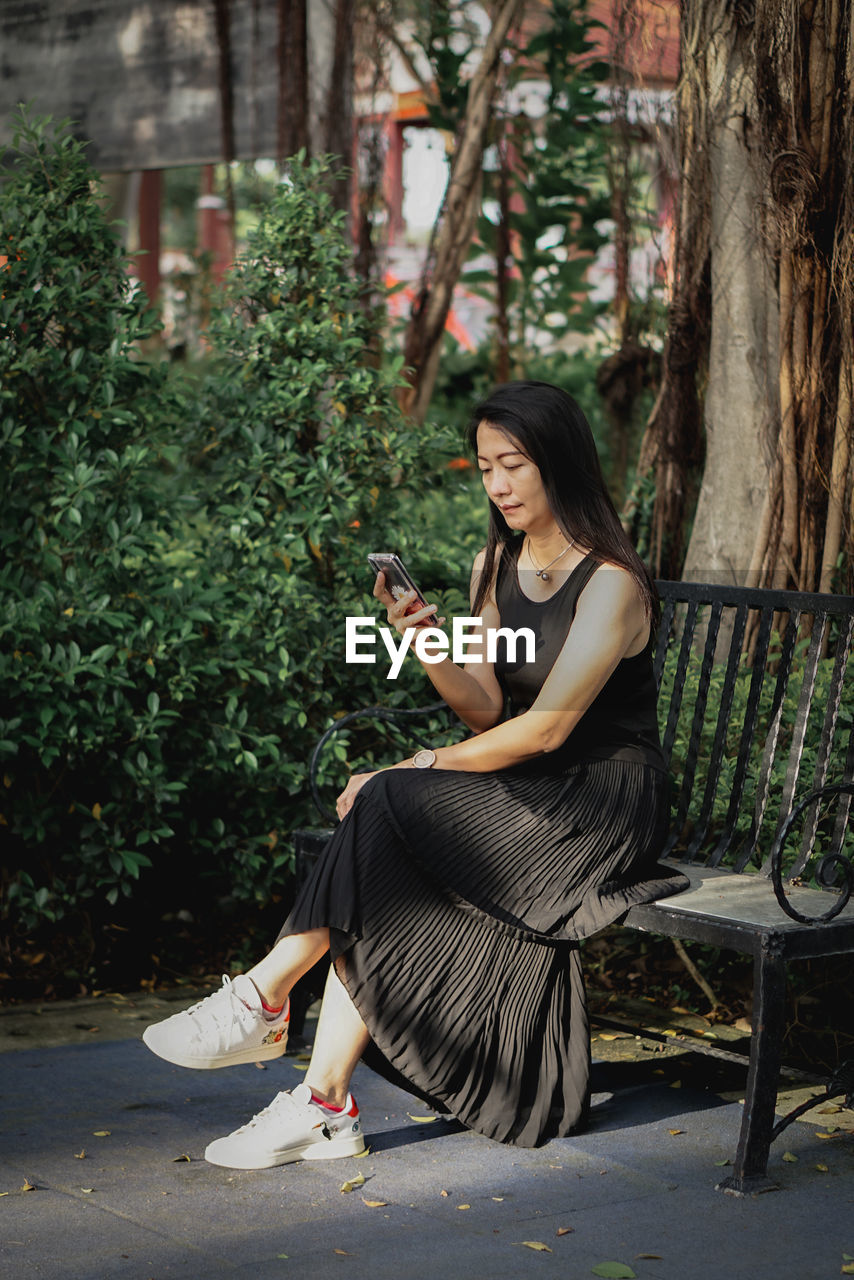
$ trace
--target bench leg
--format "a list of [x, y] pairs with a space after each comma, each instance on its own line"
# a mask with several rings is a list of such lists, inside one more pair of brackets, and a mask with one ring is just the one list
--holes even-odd
[[775, 1116], [776, 1094], [781, 1061], [786, 989], [786, 963], [776, 951], [773, 939], [767, 939], [754, 961], [754, 1006], [750, 1061], [742, 1125], [732, 1175], [720, 1182], [717, 1189], [736, 1195], [746, 1195], [774, 1189], [779, 1185], [767, 1176], [767, 1165]]

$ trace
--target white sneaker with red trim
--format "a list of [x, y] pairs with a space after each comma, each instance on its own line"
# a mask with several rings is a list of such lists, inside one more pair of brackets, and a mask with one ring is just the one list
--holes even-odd
[[224, 975], [221, 989], [187, 1009], [147, 1028], [141, 1037], [148, 1048], [165, 1060], [183, 1067], [209, 1069], [279, 1058], [286, 1050], [290, 1007], [287, 1002], [281, 1013], [271, 1020], [265, 1013], [259, 993], [250, 978], [239, 974], [233, 980]]
[[206, 1161], [223, 1167], [239, 1169], [262, 1169], [302, 1160], [325, 1160], [357, 1155], [365, 1150], [359, 1110], [352, 1096], [348, 1094], [345, 1107], [339, 1111], [328, 1108], [314, 1098], [309, 1086], [302, 1082], [291, 1091], [280, 1092], [271, 1103], [246, 1124], [229, 1135], [209, 1144], [204, 1153]]

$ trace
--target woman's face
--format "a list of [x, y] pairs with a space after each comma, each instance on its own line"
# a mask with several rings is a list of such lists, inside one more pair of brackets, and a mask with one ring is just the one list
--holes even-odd
[[488, 497], [499, 509], [510, 527], [532, 533], [546, 534], [553, 531], [556, 523], [550, 508], [539, 469], [521, 450], [519, 444], [500, 429], [483, 420], [477, 429], [478, 464]]

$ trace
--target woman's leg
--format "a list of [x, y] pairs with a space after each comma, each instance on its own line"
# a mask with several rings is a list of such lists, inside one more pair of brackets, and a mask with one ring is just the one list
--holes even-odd
[[283, 1004], [293, 986], [329, 949], [329, 930], [325, 926], [297, 934], [287, 936], [279, 940], [268, 954], [245, 975], [251, 979], [263, 1000], [275, 1009]]
[[[366, 1027], [336, 973], [334, 966], [330, 965], [314, 1042], [311, 1061], [306, 1080], [318, 1098], [334, 1106], [343, 1106], [346, 1102], [351, 1075], [370, 1038]], [[300, 934], [287, 936], [279, 941], [268, 955], [247, 974], [267, 1004], [275, 1008], [283, 1003], [296, 981], [316, 963], [329, 948], [329, 931], [324, 927]]]
[[370, 1039], [367, 1028], [331, 964], [327, 979], [306, 1081], [319, 1099], [336, 1107], [343, 1107], [346, 1103], [351, 1075]]

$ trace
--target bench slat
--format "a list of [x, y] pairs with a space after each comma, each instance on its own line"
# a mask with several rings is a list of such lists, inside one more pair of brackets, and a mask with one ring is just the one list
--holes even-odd
[[780, 730], [792, 668], [792, 660], [800, 624], [801, 614], [799, 609], [789, 614], [789, 621], [785, 629], [770, 713], [770, 725], [766, 738], [765, 747], [757, 781], [752, 822], [743, 850], [748, 854], [745, 865], [753, 861], [761, 834], [771, 789], [771, 778], [779, 744]]
[[[720, 703], [702, 804], [695, 833], [687, 852], [688, 860], [693, 861], [706, 839], [710, 818], [719, 788], [720, 776], [736, 683], [736, 678], [741, 661], [741, 654], [748, 614], [747, 606], [742, 604], [737, 608], [732, 628], [723, 693]], [[707, 633], [707, 651], [711, 642], [710, 637]], [[727, 849], [725, 845], [721, 850], [721, 858]]]
[[[854, 618], [847, 618], [841, 627], [833, 669], [811, 791], [818, 791], [827, 783], [842, 696], [844, 679], [850, 655], [852, 638], [854, 631]], [[789, 873], [793, 877], [802, 876], [814, 850], [819, 820], [819, 808], [814, 806], [809, 812], [805, 825], [799, 854]], [[851, 797], [847, 792], [840, 795], [840, 803], [829, 850], [835, 854], [840, 851], [844, 837]], [[849, 746], [842, 781], [851, 782], [852, 753], [854, 749], [854, 738], [849, 734]], [[826, 646], [827, 636], [825, 631], [824, 642]], [[783, 813], [780, 826], [785, 819]]]
[[793, 805], [803, 757], [803, 752], [824, 638], [828, 620], [826, 614], [815, 613], [808, 652], [804, 665], [801, 693], [798, 701], [786, 775], [780, 799], [774, 838], [779, 837], [786, 817]]
[[[745, 787], [750, 771], [750, 759], [756, 735], [763, 684], [774, 619], [774, 609], [767, 605], [759, 611], [759, 624], [753, 654], [753, 662], [744, 723], [742, 728], [733, 789], [726, 821], [725, 836], [713, 851], [709, 860], [711, 865], [718, 866], [727, 852], [736, 830]], [[750, 860], [752, 850], [748, 844], [735, 862], [735, 869], [742, 872]]]
[[[699, 755], [701, 738], [705, 720], [708, 697], [723, 607], [722, 601], [714, 601], [705, 625], [706, 630], [703, 656], [695, 701], [688, 746], [685, 758], [678, 812], [677, 827], [681, 828], [689, 809], [694, 790], [694, 784]], [[701, 845], [703, 832], [699, 832], [701, 838], [692, 840], [681, 855], [681, 860], [692, 862]], [[691, 638], [693, 643], [696, 631], [696, 625], [692, 630]]]

